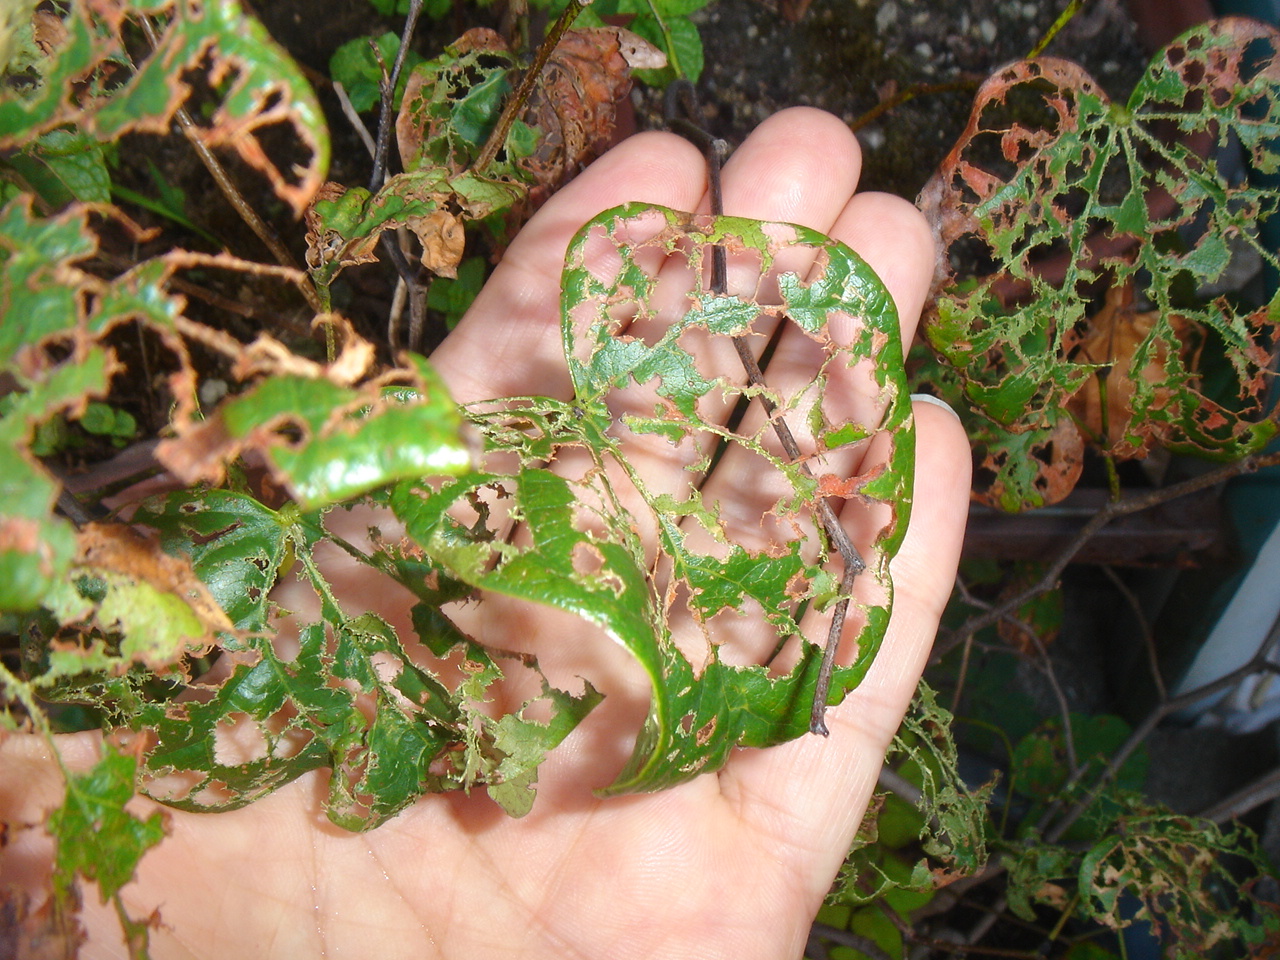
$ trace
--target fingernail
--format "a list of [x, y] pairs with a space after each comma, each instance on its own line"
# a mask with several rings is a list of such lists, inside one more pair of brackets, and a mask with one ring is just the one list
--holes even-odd
[[948, 411], [954, 417], [959, 418], [955, 410], [947, 403], [941, 399], [935, 396], [927, 394], [912, 394], [910, 398], [913, 402], [919, 401], [930, 403]]

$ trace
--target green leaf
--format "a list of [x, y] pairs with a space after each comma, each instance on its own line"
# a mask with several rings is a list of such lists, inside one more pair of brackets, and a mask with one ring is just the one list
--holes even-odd
[[[342, 84], [353, 107], [359, 112], [371, 110], [380, 103], [381, 93], [380, 85], [383, 67], [388, 71], [392, 68], [399, 48], [400, 38], [396, 33], [387, 32], [376, 38], [362, 37], [349, 41], [338, 48], [331, 57], [329, 63], [330, 75], [335, 82]], [[393, 108], [398, 110], [410, 72], [423, 61], [422, 56], [411, 49], [407, 54], [393, 102]], [[383, 63], [380, 65], [371, 48], [376, 45]]]
[[105, 744], [103, 757], [88, 773], [68, 775], [64, 804], [49, 815], [48, 829], [57, 841], [54, 880], [55, 889], [64, 903], [69, 899], [77, 876], [97, 883], [102, 903], [106, 902], [131, 880], [141, 856], [164, 838], [165, 828], [162, 814], [156, 811], [143, 821], [125, 810], [125, 805], [134, 797], [136, 762], [134, 758], [117, 753], [110, 744]]
[[97, 140], [80, 131], [65, 128], [49, 131], [24, 150], [6, 158], [0, 166], [0, 171], [6, 166], [50, 208], [58, 209], [73, 201], [104, 204], [110, 202], [110, 180], [101, 146]]
[[[1021, 741], [1014, 750], [1013, 766], [1019, 773], [1015, 788], [1029, 795], [1050, 799], [1057, 796], [1074, 773], [1068, 761], [1066, 744], [1060, 720], [1051, 719]], [[1105, 715], [1090, 717], [1074, 714], [1071, 718], [1073, 744], [1077, 764], [1092, 765], [1099, 770], [1119, 749], [1132, 731], [1120, 717]], [[1131, 755], [1117, 774], [1117, 784], [1126, 789], [1139, 789], [1145, 781], [1147, 758], [1144, 751], [1140, 750]]]
[[449, 46], [441, 56], [416, 66], [410, 75], [397, 123], [402, 162], [406, 173], [441, 168], [453, 175], [471, 167], [499, 116], [506, 96], [511, 90], [511, 75], [517, 65], [515, 56], [503, 46], [459, 51], [458, 47]]
[[674, 12], [668, 13], [664, 12], [660, 19], [652, 15], [641, 14], [630, 23], [628, 28], [652, 43], [667, 55], [668, 66], [659, 70], [640, 69], [634, 72], [636, 78], [651, 86], [664, 86], [674, 78], [684, 78], [696, 84], [704, 67], [704, 53], [701, 38], [696, 25], [688, 17]]
[[[901, 898], [928, 898], [937, 887], [982, 870], [987, 863], [988, 839], [993, 830], [986, 812], [995, 783], [970, 789], [959, 776], [958, 754], [951, 730], [953, 719], [948, 710], [938, 705], [934, 691], [922, 680], [885, 759], [903, 778], [920, 789], [920, 799], [915, 809], [894, 795], [885, 796], [877, 814], [873, 805], [827, 901], [833, 903], [865, 904], [883, 898], [894, 899], [908, 911], [920, 905]], [[889, 851], [901, 848], [914, 849], [918, 843], [927, 855], [914, 863], [889, 856]]]
[[487, 261], [483, 256], [467, 257], [459, 265], [456, 278], [441, 277], [433, 279], [428, 291], [427, 307], [443, 314], [448, 329], [453, 329], [470, 307], [483, 286], [487, 275]]
[[179, 438], [165, 442], [158, 454], [172, 468], [194, 478], [218, 474], [216, 466], [233, 459], [248, 447], [263, 451], [277, 476], [305, 510], [335, 503], [403, 478], [456, 474], [468, 468], [471, 457], [461, 435], [461, 418], [443, 383], [425, 359], [411, 354], [408, 367], [396, 372], [405, 385], [387, 388], [386, 377], [357, 389], [341, 386], [325, 378], [282, 373], [223, 403], [209, 421], [191, 425]]
[[63, 411], [81, 404], [87, 396], [105, 393], [109, 360], [102, 348], [92, 348], [81, 363], [67, 362], [47, 372], [45, 382], [32, 384], [24, 392], [10, 394], [6, 413], [0, 420], [0, 542], [0, 611], [26, 611], [34, 609], [69, 569], [75, 550], [75, 534], [71, 524], [51, 512], [58, 495], [58, 485], [28, 451], [36, 426]]
[[[407, 480], [392, 491], [391, 504], [409, 536], [456, 578], [484, 590], [554, 606], [582, 616], [631, 651], [654, 685], [651, 710], [630, 763], [608, 792], [659, 789], [720, 766], [737, 745], [766, 746], [806, 733], [821, 648], [806, 642], [794, 668], [777, 677], [764, 667], [723, 664], [710, 644], [707, 663], [693, 663], [672, 640], [672, 618], [687, 612], [703, 631], [715, 620], [756, 611], [772, 625], [780, 643], [799, 632], [799, 617], [809, 604], [830, 601], [832, 577], [824, 568], [828, 545], [785, 536], [765, 551], [734, 544], [715, 508], [694, 491], [686, 501], [647, 490], [621, 447], [608, 399], [615, 389], [653, 382], [662, 401], [653, 414], [628, 413], [620, 421], [632, 433], [738, 444], [786, 479], [791, 488], [773, 510], [784, 526], [808, 524], [817, 480], [773, 452], [772, 432], [742, 434], [702, 419], [701, 397], [746, 392], [725, 379], [705, 377], [682, 345], [697, 332], [720, 336], [747, 333], [760, 316], [790, 316], [830, 352], [828, 361], [797, 395], [770, 395], [783, 411], [805, 403], [822, 436], [864, 436], [883, 430], [892, 440], [884, 472], [850, 482], [859, 497], [888, 504], [890, 518], [871, 544], [870, 573], [885, 599], [858, 604], [855, 663], [837, 670], [833, 703], [866, 674], [886, 626], [892, 589], [887, 566], [906, 529], [913, 458], [913, 439], [894, 304], [870, 268], [846, 247], [805, 228], [729, 218], [699, 220], [659, 207], [632, 204], [605, 212], [583, 228], [570, 246], [562, 282], [562, 332], [576, 399], [571, 403], [532, 397], [472, 413], [492, 448], [517, 453], [524, 467], [509, 473], [478, 472], [430, 486]], [[645, 269], [653, 251], [673, 251], [679, 243], [695, 276], [703, 269], [706, 243], [723, 243], [761, 258], [765, 273], [782, 250], [812, 252], [825, 266], [807, 281], [782, 273], [780, 303], [691, 294], [686, 311], [655, 344], [616, 335], [616, 302], [645, 303], [657, 280]], [[864, 363], [883, 402], [869, 422], [834, 415], [822, 404], [832, 370]], [[650, 576], [653, 564], [634, 531], [656, 529], [659, 553], [672, 564], [672, 590], [689, 597], [683, 611], [664, 602]], [[564, 447], [590, 452], [594, 466], [581, 476], [567, 476], [542, 465]], [[858, 320], [849, 344], [829, 341], [826, 319], [837, 310]], [[528, 542], [514, 543], [488, 524], [506, 514], [522, 519]], [[587, 267], [587, 250], [607, 246], [617, 263], [603, 277]], [[613, 472], [640, 498], [642, 514], [627, 512]], [[460, 504], [485, 505], [477, 522], [466, 524], [454, 512]], [[709, 552], [691, 546], [690, 531], [706, 532], [719, 547]]]
[[[94, 72], [105, 64], [129, 62], [119, 31], [124, 18], [96, 18], [86, 4], [74, 4], [64, 20], [68, 35], [64, 44], [41, 68], [41, 82], [31, 96], [0, 98], [0, 146], [20, 146], [69, 120], [76, 120], [81, 130], [101, 142], [113, 141], [130, 130], [165, 130], [190, 91], [180, 79], [186, 69], [211, 71], [219, 97], [207, 127], [197, 127], [193, 133], [210, 147], [226, 144], [237, 150], [243, 160], [266, 176], [276, 193], [300, 215], [323, 180], [329, 158], [329, 143], [322, 111], [302, 73], [256, 19], [246, 15], [237, 0], [208, 0], [196, 5], [176, 4], [156, 46], [125, 82], [110, 87]], [[291, 164], [286, 172], [276, 166], [256, 135], [260, 127], [286, 122], [302, 142], [305, 160]], [[84, 108], [86, 82], [91, 83], [90, 109]]]
[[[968, 128], [943, 167], [920, 196], [947, 250], [942, 262], [991, 260], [995, 267], [975, 285], [951, 277], [925, 327], [930, 342], [960, 372], [969, 404], [999, 430], [1015, 435], [1060, 435], [1084, 420], [1084, 387], [1105, 371], [1113, 393], [1110, 435], [1092, 439], [1115, 457], [1142, 456], [1155, 444], [1208, 457], [1236, 458], [1261, 448], [1276, 432], [1275, 422], [1261, 418], [1269, 359], [1280, 313], [1280, 298], [1253, 308], [1211, 293], [1231, 258], [1231, 244], [1255, 253], [1274, 269], [1280, 264], [1258, 236], [1258, 224], [1280, 207], [1280, 190], [1255, 180], [1237, 181], [1220, 165], [1213, 147], [1240, 142], [1248, 167], [1274, 169], [1280, 125], [1280, 34], [1251, 20], [1227, 19], [1199, 26], [1156, 55], [1125, 106], [1116, 106], [1078, 66], [1052, 58], [1014, 63], [983, 83]], [[1040, 483], [1021, 474], [997, 482], [989, 499], [1007, 507], [1038, 502], [1029, 491]], [[1101, 288], [1118, 302], [1134, 282], [1152, 306], [1139, 317], [1092, 303]], [[1228, 381], [1221, 390], [1211, 390], [1199, 360], [1221, 355]], [[1203, 158], [1164, 135], [1171, 127], [1209, 141]], [[1026, 437], [1019, 455], [1012, 441], [992, 441], [1009, 451], [1010, 464], [1038, 439]], [[1055, 481], [1058, 498], [1071, 487]], [[1188, 297], [1191, 286], [1207, 292]]]

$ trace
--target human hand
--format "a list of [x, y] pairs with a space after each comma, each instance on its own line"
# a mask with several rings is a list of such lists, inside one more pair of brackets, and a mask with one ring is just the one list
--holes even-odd
[[[122, 890], [134, 918], [159, 910], [161, 926], [152, 933], [152, 956], [209, 958], [394, 957], [779, 958], [800, 955], [811, 922], [861, 822], [887, 746], [911, 697], [952, 584], [967, 503], [969, 454], [958, 420], [932, 404], [916, 403], [917, 465], [911, 527], [894, 563], [895, 604], [884, 646], [865, 681], [828, 715], [831, 738], [809, 737], [768, 750], [737, 750], [723, 769], [661, 793], [605, 799], [594, 796], [620, 769], [647, 705], [648, 682], [626, 653], [565, 613], [496, 601], [461, 611], [468, 632], [492, 646], [533, 650], [551, 679], [586, 676], [607, 698], [540, 767], [537, 802], [525, 819], [507, 819], [482, 792], [427, 797], [375, 831], [350, 835], [323, 817], [324, 775], [309, 774], [244, 809], [224, 814], [170, 813], [171, 835], [143, 859], [137, 881]], [[580, 225], [601, 210], [630, 199], [685, 209], [706, 208], [704, 159], [691, 145], [667, 133], [637, 135], [604, 157], [557, 195], [523, 230], [463, 324], [432, 358], [460, 401], [512, 395], [570, 395], [559, 335], [559, 275], [566, 245]], [[858, 249], [894, 296], [908, 343], [933, 274], [933, 242], [920, 214], [901, 199], [855, 192], [860, 154], [846, 126], [826, 114], [800, 108], [768, 119], [739, 149], [724, 170], [725, 209], [729, 214], [807, 224]], [[14, 738], [0, 752], [0, 808], [26, 776], [27, 808], [58, 802], [59, 783], [38, 742]], [[91, 892], [85, 896], [86, 959], [125, 956], [114, 914]], [[68, 738], [64, 753], [72, 764], [93, 754], [91, 737]], [[725, 485], [720, 501], [750, 496], [751, 484]], [[352, 596], [362, 593], [358, 571], [344, 585]]]

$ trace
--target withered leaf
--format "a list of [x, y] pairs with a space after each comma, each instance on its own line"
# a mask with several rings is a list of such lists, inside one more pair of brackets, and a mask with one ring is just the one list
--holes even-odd
[[[1170, 424], [1150, 418], [1147, 408], [1134, 406], [1140, 380], [1158, 409], [1173, 401], [1173, 391], [1165, 382], [1170, 351], [1182, 353], [1182, 363], [1194, 376], [1203, 336], [1198, 324], [1176, 313], [1165, 318], [1174, 338], [1152, 338], [1161, 321], [1158, 311], [1135, 311], [1132, 285], [1109, 289], [1104, 307], [1089, 321], [1088, 330], [1073, 353], [1076, 359], [1097, 365], [1098, 370], [1071, 399], [1066, 408], [1079, 420], [1091, 437], [1111, 455], [1123, 460], [1145, 456], [1154, 443], [1178, 438]], [[1219, 409], [1219, 405], [1204, 397], [1206, 410]]]
[[106, 570], [149, 584], [162, 592], [176, 595], [185, 602], [209, 633], [234, 631], [234, 626], [203, 583], [193, 572], [189, 558], [165, 552], [157, 541], [143, 534], [128, 524], [96, 522], [87, 524], [78, 532], [76, 563], [80, 566]]
[[548, 62], [531, 98], [523, 120], [541, 132], [533, 155], [520, 159], [519, 164], [536, 182], [530, 201], [535, 207], [609, 145], [614, 133], [617, 103], [630, 90], [632, 69], [657, 69], [666, 65], [665, 55], [645, 39], [618, 26], [568, 30]]

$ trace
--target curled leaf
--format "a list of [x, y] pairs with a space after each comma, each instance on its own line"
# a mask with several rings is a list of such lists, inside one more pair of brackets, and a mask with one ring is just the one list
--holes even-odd
[[446, 388], [424, 358], [411, 356], [407, 368], [395, 370], [353, 389], [327, 376], [284, 373], [268, 378], [239, 396], [224, 402], [210, 419], [181, 426], [179, 436], [161, 443], [156, 456], [186, 483], [221, 479], [226, 463], [250, 449], [263, 453], [279, 481], [307, 509], [346, 499], [401, 478], [455, 474], [470, 464], [470, 452], [461, 435], [461, 421]]
[[[114, 68], [130, 60], [122, 33], [129, 9], [121, 0], [101, 0], [95, 4], [74, 3], [56, 31], [47, 24], [43, 35], [54, 50], [40, 71], [41, 82], [31, 96], [0, 99], [0, 146], [13, 146], [71, 120], [105, 143], [129, 131], [167, 132], [179, 107], [189, 98], [192, 89], [181, 77], [186, 70], [202, 70], [218, 94], [208, 124], [192, 131], [208, 148], [229, 147], [246, 163], [266, 176], [276, 193], [300, 215], [323, 180], [330, 150], [323, 115], [303, 74], [256, 20], [246, 14], [236, 0], [175, 0], [150, 6], [150, 15], [169, 14], [156, 45], [122, 84], [83, 84], [96, 69]], [[302, 143], [308, 159], [285, 170], [270, 157], [259, 132], [278, 124], [290, 127]], [[5, 136], [6, 131], [22, 131], [21, 137]]]
[[[607, 792], [660, 789], [720, 766], [737, 745], [767, 746], [807, 733], [821, 650], [810, 636], [787, 666], [731, 665], [718, 652], [740, 617], [760, 616], [781, 644], [804, 633], [802, 617], [835, 601], [839, 583], [825, 567], [832, 551], [814, 520], [817, 496], [848, 497], [847, 511], [867, 511], [867, 574], [855, 591], [845, 639], [855, 659], [835, 672], [833, 703], [861, 680], [877, 653], [893, 597], [888, 563], [902, 542], [909, 514], [914, 435], [893, 300], [870, 268], [849, 248], [803, 227], [733, 218], [701, 218], [660, 207], [632, 204], [604, 212], [583, 228], [571, 243], [562, 280], [562, 337], [576, 396], [572, 402], [530, 397], [471, 410], [491, 449], [517, 456], [520, 467], [472, 473], [438, 483], [407, 481], [396, 486], [390, 502], [410, 538], [457, 580], [491, 593], [552, 605], [581, 616], [631, 652], [653, 683], [650, 713], [627, 767]], [[791, 324], [812, 349], [813, 376], [783, 387], [745, 385], [740, 370], [709, 370], [707, 341], [765, 337], [774, 324]], [[754, 484], [770, 492], [757, 528], [749, 520], [741, 530], [702, 485], [715, 449], [724, 444], [724, 455], [750, 459]], [[727, 428], [715, 408], [764, 397], [813, 445], [810, 461], [794, 463], [780, 451], [768, 417]], [[631, 442], [675, 445], [688, 451], [688, 489], [679, 496], [649, 485], [631, 453]], [[751, 261], [763, 279], [755, 292], [719, 296], [703, 291], [711, 243]], [[687, 280], [660, 335], [643, 336], [628, 321], [645, 321], [660, 295], [659, 267]], [[875, 435], [885, 443], [885, 458], [853, 472], [826, 466], [829, 458], [860, 460]], [[521, 537], [506, 536], [501, 524], [508, 515], [523, 520]], [[781, 266], [797, 259], [816, 264], [805, 276]], [[638, 538], [641, 529], [655, 532], [657, 556]], [[850, 393], [871, 397], [864, 409], [845, 405]], [[644, 391], [644, 402], [620, 399]]]
[[567, 30], [549, 60], [524, 113], [524, 122], [540, 132], [534, 153], [519, 160], [519, 165], [537, 184], [530, 197], [535, 206], [607, 147], [613, 136], [617, 102], [630, 90], [632, 69], [657, 69], [666, 65], [666, 57], [645, 39], [618, 26]]

